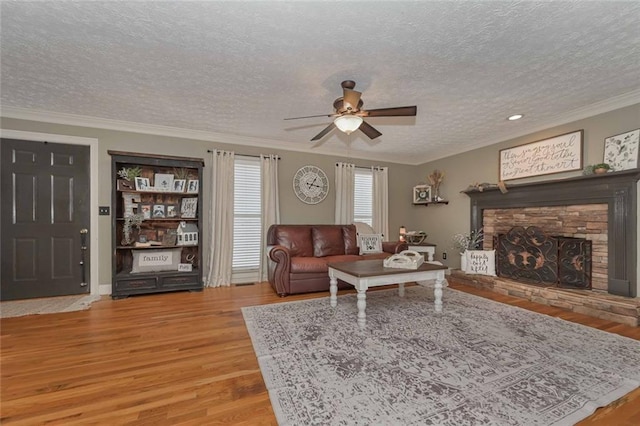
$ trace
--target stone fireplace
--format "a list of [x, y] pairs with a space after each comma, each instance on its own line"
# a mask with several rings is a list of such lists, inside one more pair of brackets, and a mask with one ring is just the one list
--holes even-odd
[[481, 287], [502, 293], [525, 297], [531, 300], [637, 326], [640, 315], [640, 300], [638, 296], [638, 183], [640, 171], [636, 169], [627, 171], [524, 184], [507, 184], [508, 193], [503, 193], [497, 189], [489, 189], [482, 191], [464, 191], [471, 199], [471, 212], [470, 229], [484, 229], [483, 249], [494, 249], [494, 237], [506, 234], [514, 227], [538, 227], [547, 235], [564, 238], [590, 241], [591, 263], [590, 286], [577, 285], [570, 289], [548, 286], [510, 278], [453, 275], [461, 281], [472, 281]]

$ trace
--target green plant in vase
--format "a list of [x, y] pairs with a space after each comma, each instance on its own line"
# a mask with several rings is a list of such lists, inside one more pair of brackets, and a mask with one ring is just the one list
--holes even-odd
[[452, 238], [453, 244], [453, 248], [458, 251], [461, 257], [461, 270], [464, 271], [466, 270], [466, 250], [472, 250], [480, 248], [484, 238], [483, 229], [481, 228], [472, 231], [468, 233], [461, 233], [455, 234]]
[[135, 178], [140, 176], [142, 171], [141, 167], [130, 167], [128, 168], [124, 167], [118, 171], [118, 175], [119, 177], [128, 181], [133, 182], [135, 181]]
[[607, 163], [601, 163], [593, 165], [593, 169], [594, 173], [599, 174], [607, 173], [610, 169], [610, 165]]

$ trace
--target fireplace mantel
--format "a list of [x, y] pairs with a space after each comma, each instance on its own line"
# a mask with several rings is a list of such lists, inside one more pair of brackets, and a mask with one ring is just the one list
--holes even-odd
[[483, 227], [483, 210], [497, 208], [513, 208], [597, 204], [608, 204], [608, 293], [630, 297], [637, 297], [638, 283], [637, 267], [638, 245], [638, 194], [637, 187], [640, 176], [640, 169], [625, 171], [608, 173], [604, 175], [590, 175], [558, 180], [508, 185], [508, 192], [504, 194], [496, 188], [482, 191], [463, 191], [471, 198], [471, 229], [478, 229]]

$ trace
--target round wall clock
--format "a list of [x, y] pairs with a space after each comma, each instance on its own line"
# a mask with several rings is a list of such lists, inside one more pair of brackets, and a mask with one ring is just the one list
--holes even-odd
[[296, 195], [300, 200], [307, 204], [318, 204], [326, 198], [329, 190], [329, 181], [324, 171], [316, 166], [310, 165], [305, 165], [296, 172], [293, 178], [293, 188]]

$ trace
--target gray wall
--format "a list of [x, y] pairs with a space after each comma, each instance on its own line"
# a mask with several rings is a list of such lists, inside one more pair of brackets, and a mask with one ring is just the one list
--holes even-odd
[[[205, 158], [204, 200], [206, 204], [211, 185], [208, 149], [223, 149], [250, 155], [274, 153], [281, 156], [279, 167], [280, 181], [281, 221], [285, 223], [333, 223], [335, 203], [334, 190], [334, 165], [336, 161], [351, 161], [360, 166], [380, 165], [389, 167], [389, 219], [390, 239], [394, 239], [401, 224], [412, 230], [424, 230], [429, 234], [428, 241], [437, 244], [436, 259], [442, 261], [442, 252], [450, 254], [444, 263], [453, 267], [459, 267], [459, 256], [452, 252], [451, 237], [454, 233], [469, 232], [470, 198], [459, 192], [476, 182], [498, 182], [498, 154], [501, 149], [539, 140], [584, 128], [584, 163], [589, 165], [603, 160], [604, 138], [640, 127], [640, 104], [617, 110], [461, 154], [416, 166], [348, 159], [332, 156], [314, 154], [311, 148], [308, 153], [277, 150], [169, 137], [2, 118], [0, 128], [7, 129], [97, 138], [99, 142], [99, 164], [98, 176], [100, 182], [111, 182], [109, 150], [114, 150]], [[329, 196], [320, 204], [312, 206], [300, 202], [293, 193], [292, 180], [294, 173], [306, 163], [321, 167], [327, 174], [332, 185]], [[448, 205], [412, 206], [412, 186], [427, 182], [427, 177], [435, 168], [445, 171], [446, 175], [440, 191], [442, 196], [450, 201]], [[99, 216], [99, 284], [109, 284], [111, 280], [111, 223], [109, 217]], [[524, 183], [529, 181], [559, 179], [579, 175], [579, 171], [511, 181], [514, 183]], [[110, 205], [111, 184], [99, 188], [99, 205]]]
[[[427, 207], [412, 207], [410, 218], [406, 220], [410, 228], [424, 230], [429, 234], [428, 241], [437, 244], [437, 257], [440, 261], [443, 250], [451, 255], [443, 263], [453, 267], [459, 267], [459, 257], [452, 248], [451, 236], [457, 233], [468, 232], [470, 228], [470, 201], [468, 196], [459, 192], [477, 182], [498, 183], [499, 150], [552, 137], [584, 128], [584, 139], [583, 162], [586, 165], [603, 162], [604, 138], [632, 130], [640, 127], [640, 103], [631, 106], [570, 123], [450, 157], [423, 164], [418, 168], [417, 179], [425, 180], [427, 175], [435, 169], [445, 170], [446, 176], [439, 192], [451, 202], [447, 205], [431, 205]], [[581, 171], [576, 171], [508, 181], [506, 185], [566, 178], [581, 175]]]
[[[100, 205], [111, 205], [111, 185], [102, 183], [112, 182], [111, 174], [111, 159], [108, 150], [192, 157], [205, 159], [205, 172], [203, 186], [204, 206], [208, 205], [211, 185], [211, 170], [208, 150], [215, 149], [231, 150], [238, 154], [252, 155], [265, 154], [278, 154], [281, 158], [279, 165], [279, 181], [281, 212], [281, 222], [295, 224], [311, 223], [318, 224], [330, 224], [334, 222], [335, 200], [334, 193], [334, 166], [337, 161], [350, 161], [359, 166], [367, 166], [376, 165], [389, 167], [390, 210], [389, 215], [390, 239], [397, 238], [396, 232], [404, 222], [406, 209], [411, 202], [411, 187], [415, 173], [415, 167], [389, 163], [349, 159], [333, 156], [313, 154], [312, 149], [307, 153], [253, 147], [170, 137], [47, 123], [5, 118], [0, 120], [0, 128], [32, 132], [95, 138], [99, 140], [99, 153], [98, 178], [100, 183], [98, 200]], [[294, 193], [292, 180], [295, 172], [306, 163], [316, 165], [325, 171], [330, 181], [330, 193], [324, 201], [316, 205], [307, 205], [298, 200]], [[99, 284], [104, 285], [111, 283], [111, 218], [106, 216], [99, 216]], [[205, 231], [204, 242], [209, 224], [205, 217]], [[203, 258], [207, 259], [207, 252]]]

